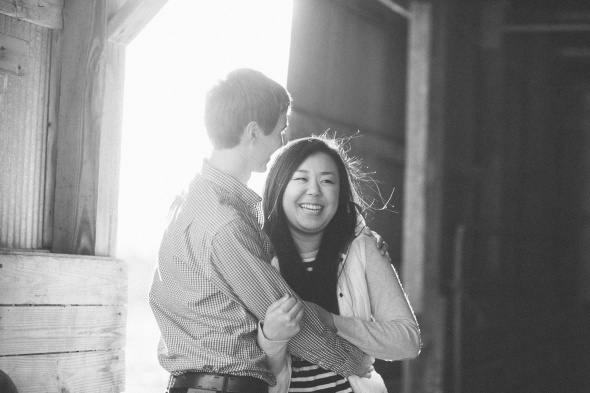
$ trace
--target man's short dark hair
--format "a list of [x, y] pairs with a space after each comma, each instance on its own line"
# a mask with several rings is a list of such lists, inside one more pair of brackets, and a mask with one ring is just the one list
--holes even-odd
[[275, 127], [281, 114], [286, 113], [291, 105], [291, 97], [285, 88], [259, 71], [244, 68], [232, 71], [223, 79], [218, 81], [207, 93], [205, 104], [204, 122], [209, 137], [215, 149], [222, 149], [235, 147], [239, 142], [244, 129], [251, 121], [255, 121], [262, 129], [265, 134], [269, 134]]

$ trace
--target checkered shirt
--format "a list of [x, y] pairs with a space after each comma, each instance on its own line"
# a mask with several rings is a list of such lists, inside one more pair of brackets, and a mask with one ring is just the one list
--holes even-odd
[[[161, 332], [161, 338], [158, 348], [158, 358], [163, 367], [175, 376], [188, 371], [209, 372], [258, 377], [274, 387], [275, 377], [267, 366], [265, 356], [256, 341], [258, 320], [263, 320], [267, 307], [286, 293], [295, 295], [270, 262], [273, 252], [269, 239], [261, 229], [262, 218], [260, 196], [232, 177], [220, 172], [205, 159], [201, 173], [197, 175], [186, 192], [178, 197], [172, 206], [168, 225], [161, 244], [158, 262], [149, 297], [150, 304]], [[311, 309], [306, 308], [301, 332], [289, 341], [289, 350], [295, 355], [345, 376], [353, 374], [362, 360], [362, 352], [324, 327]]]

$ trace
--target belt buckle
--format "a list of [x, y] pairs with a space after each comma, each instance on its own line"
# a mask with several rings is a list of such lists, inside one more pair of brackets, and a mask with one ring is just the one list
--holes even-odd
[[[197, 384], [197, 388], [202, 389], [223, 392], [224, 390], [225, 381], [227, 377], [222, 375], [208, 374], [203, 374], [199, 379]], [[198, 392], [189, 392], [192, 393], [202, 393], [197, 391]]]

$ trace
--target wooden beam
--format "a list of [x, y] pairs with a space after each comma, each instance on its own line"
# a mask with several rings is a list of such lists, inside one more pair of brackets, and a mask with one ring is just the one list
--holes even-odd
[[169, 0], [128, 0], [122, 7], [108, 22], [108, 32], [107, 37], [110, 42], [126, 45], [128, 45], [162, 8]]
[[45, 27], [52, 29], [61, 29], [63, 26], [62, 12], [64, 7], [64, 0], [0, 0], [0, 13], [36, 24]]
[[35, 393], [58, 392], [125, 392], [125, 359], [123, 350], [116, 351], [105, 351], [19, 356], [0, 357], [0, 367], [13, 381], [19, 392]]
[[19, 252], [0, 252], [0, 305], [17, 305], [21, 304], [34, 305], [125, 305], [127, 301], [127, 267], [125, 262], [109, 258], [91, 257], [83, 257], [45, 253]]

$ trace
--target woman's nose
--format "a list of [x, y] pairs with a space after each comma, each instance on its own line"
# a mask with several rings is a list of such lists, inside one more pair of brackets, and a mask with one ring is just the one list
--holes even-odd
[[316, 181], [310, 181], [308, 184], [307, 194], [316, 196], [321, 194], [321, 189]]

